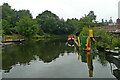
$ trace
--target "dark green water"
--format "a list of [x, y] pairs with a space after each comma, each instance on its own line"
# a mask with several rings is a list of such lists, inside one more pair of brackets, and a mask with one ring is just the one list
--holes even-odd
[[115, 78], [111, 71], [111, 68], [109, 62], [106, 60], [105, 55], [103, 52], [98, 52], [100, 53], [94, 54], [95, 53], [90, 54], [86, 52], [81, 52], [79, 53], [74, 51], [74, 47], [69, 47], [65, 45], [66, 43], [66, 39], [56, 39], [54, 40], [49, 40], [31, 41], [27, 41], [20, 44], [20, 43], [13, 45], [4, 47], [2, 50], [2, 70], [3, 68], [2, 74], [3, 78], [91, 78], [89, 77], [96, 78]]

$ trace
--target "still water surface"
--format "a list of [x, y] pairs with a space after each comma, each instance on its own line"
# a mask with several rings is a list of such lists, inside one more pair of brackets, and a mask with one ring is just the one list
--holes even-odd
[[7, 46], [2, 49], [2, 59], [3, 63], [2, 68], [3, 69], [2, 73], [3, 78], [91, 78], [89, 77], [96, 78], [115, 78], [111, 71], [111, 68], [109, 62], [105, 59], [105, 55], [103, 52], [95, 53], [90, 53], [92, 54], [85, 52], [78, 52], [74, 50], [74, 47], [69, 47], [65, 45], [66, 43], [66, 39], [56, 39], [52, 40], [48, 40], [30, 41], [26, 41], [22, 43], [14, 44], [16, 45]]

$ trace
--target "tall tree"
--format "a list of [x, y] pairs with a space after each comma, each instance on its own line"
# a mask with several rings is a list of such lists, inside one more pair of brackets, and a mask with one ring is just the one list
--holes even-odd
[[85, 27], [93, 27], [94, 25], [94, 24], [89, 17], [85, 16], [86, 17], [82, 17], [79, 22], [77, 29], [77, 31], [83, 31], [81, 30]]
[[36, 20], [34, 20], [27, 16], [24, 17], [19, 20], [19, 22], [17, 22], [16, 31], [20, 34], [26, 37], [30, 37], [35, 35], [37, 33], [39, 25], [37, 24]]
[[88, 15], [86, 16], [89, 17], [92, 22], [96, 20], [96, 15], [94, 15], [94, 11], [90, 11]]
[[2, 20], [2, 29], [5, 35], [6, 34], [11, 34], [10, 25], [11, 25], [7, 20], [3, 19]]
[[66, 24], [67, 22], [68, 26], [69, 32], [73, 33], [77, 32], [77, 28], [79, 23], [79, 20], [75, 18], [76, 19], [73, 18], [71, 19], [67, 19]]
[[33, 18], [32, 15], [29, 10], [20, 10], [18, 11], [17, 12], [17, 18], [19, 19], [24, 17], [25, 16], [30, 16], [28, 17]]
[[50, 11], [47, 10], [37, 16], [36, 18], [39, 25], [41, 25], [41, 27], [45, 33], [51, 33], [55, 32], [56, 29], [58, 29], [58, 25], [57, 25], [59, 18], [59, 17], [55, 15], [55, 14]]
[[4, 19], [10, 22], [11, 23], [11, 27], [15, 27], [16, 26], [16, 22], [21, 18], [24, 16], [30, 16], [28, 17], [32, 18], [32, 15], [29, 10], [22, 10], [16, 11], [15, 9], [11, 9], [11, 7], [8, 3], [4, 3], [2, 6], [2, 19]]

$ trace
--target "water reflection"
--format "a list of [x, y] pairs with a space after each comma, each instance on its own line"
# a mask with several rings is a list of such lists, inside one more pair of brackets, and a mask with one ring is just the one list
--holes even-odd
[[[106, 55], [106, 58], [109, 63], [111, 67], [111, 73], [119, 80], [120, 80], [120, 59], [119, 58], [115, 58], [114, 55], [110, 54], [112, 55]], [[117, 66], [115, 67], [117, 68], [113, 68], [113, 65]]]
[[79, 48], [78, 47], [74, 45], [73, 46], [74, 42], [73, 44], [69, 42], [68, 41], [68, 46], [73, 47], [74, 46], [74, 52], [78, 52], [78, 60], [80, 60], [80, 55], [81, 57], [81, 61], [85, 63], [87, 63], [89, 72], [89, 77], [93, 77], [93, 61], [94, 55], [92, 54], [96, 54], [90, 51], [83, 51], [79, 50]]
[[65, 43], [62, 43], [66, 41], [63, 38], [62, 40], [58, 39], [59, 40], [48, 40], [32, 41], [28, 41], [18, 45], [14, 45], [7, 47], [6, 48], [2, 50], [2, 60], [3, 66], [2, 64], [2, 69], [6, 71], [4, 72], [9, 72], [13, 65], [19, 64], [22, 65], [29, 65], [29, 62], [31, 62], [31, 60], [36, 60], [36, 56], [40, 57], [39, 58], [39, 61], [43, 61], [44, 63], [48, 63], [53, 61], [54, 60], [59, 57], [60, 53], [62, 57], [63, 55], [64, 57], [64, 53], [65, 51], [69, 53], [70, 52], [74, 52], [72, 51], [74, 50], [69, 47], [65, 46]]
[[[81, 57], [81, 61], [85, 63], [87, 63], [89, 71], [89, 77], [93, 77], [93, 59], [95, 59], [95, 56], [98, 55], [100, 63], [104, 66], [108, 65], [107, 64], [107, 60], [110, 64], [111, 69], [111, 73], [119, 80], [120, 78], [120, 58], [115, 58], [113, 54], [106, 54], [102, 52], [97, 53], [99, 54], [95, 53], [94, 53], [90, 51], [84, 51], [78, 50], [80, 49], [76, 46], [74, 46], [74, 53], [75, 52], [79, 53], [78, 54], [78, 60], [80, 60], [80, 55]], [[112, 69], [113, 65], [112, 67], [111, 63], [116, 64], [114, 65], [118, 68], [116, 69]], [[72, 47], [73, 47], [73, 46], [69, 46]], [[69, 45], [71, 45], [70, 43]]]
[[80, 54], [81, 56], [81, 61], [85, 63], [87, 63], [88, 68], [89, 72], [89, 77], [93, 77], [93, 63], [92, 58], [93, 60], [93, 54], [92, 56], [90, 52], [81, 52], [81, 55], [80, 52], [78, 52], [78, 61], [80, 58]]
[[[87, 63], [87, 65], [89, 72], [89, 77], [93, 77], [93, 61], [94, 57], [93, 52], [91, 55], [91, 52], [83, 51], [79, 51], [78, 49], [77, 53], [78, 51], [78, 59], [79, 61], [81, 56], [81, 62], [86, 63]], [[74, 47], [75, 52], [76, 51], [76, 47]]]
[[[17, 66], [16, 71], [15, 70], [16, 65], [23, 65], [21, 66], [23, 67], [19, 66], [21, 71], [25, 69], [27, 65], [30, 65], [32, 67], [27, 67], [28, 72], [29, 72], [33, 71], [34, 74], [37, 74], [35, 75], [33, 75], [30, 73], [28, 73], [29, 77], [38, 75], [36, 76], [39, 77], [41, 73], [41, 77], [53, 77], [52, 73], [58, 77], [75, 77], [79, 78], [84, 76], [85, 78], [92, 77], [96, 77], [96, 75], [98, 79], [99, 75], [101, 77], [99, 74], [104, 73], [103, 71], [98, 72], [97, 69], [98, 67], [102, 70], [106, 70], [106, 73], [107, 71], [108, 75], [103, 77], [112, 77], [111, 74], [109, 74], [108, 63], [106, 59], [106, 55], [102, 52], [96, 53], [87, 52], [83, 51], [79, 51], [75, 46], [70, 46], [72, 47], [67, 46], [66, 40], [67, 39], [52, 39], [50, 40], [30, 41], [26, 41], [20, 44], [13, 45], [5, 47], [2, 51], [3, 52], [2, 58], [3, 56], [2, 60], [3, 66], [2, 64], [2, 69], [5, 70], [4, 74], [2, 74], [6, 77], [12, 77], [20, 74]], [[32, 62], [34, 63], [31, 65], [31, 62], [34, 61], [36, 61], [36, 63]], [[107, 67], [107, 69], [102, 69], [103, 67]], [[77, 54], [77, 58], [76, 59], [76, 55], [73, 54], [75, 53]], [[98, 66], [99, 65], [102, 65], [102, 68]], [[79, 69], [84, 69], [83, 72]], [[81, 66], [86, 66], [86, 68], [85, 68]], [[23, 75], [23, 77], [26, 77], [26, 75]], [[51, 73], [50, 75], [46, 73]], [[37, 68], [37, 69], [34, 70], [34, 68]], [[95, 72], [98, 73], [98, 74], [95, 74]], [[25, 74], [23, 73], [21, 72], [21, 74]], [[36, 64], [35, 66], [32, 65]], [[65, 55], [68, 54], [67, 56]], [[96, 62], [93, 61], [95, 60]], [[68, 66], [69, 63], [69, 68]], [[39, 72], [37, 71], [40, 70]], [[11, 74], [6, 74], [9, 73]], [[13, 74], [16, 73], [18, 74]], [[53, 67], [54, 65], [54, 69]], [[44, 68], [45, 66], [46, 68]], [[47, 70], [45, 69], [47, 68]], [[41, 62], [43, 63], [40, 63]], [[86, 64], [83, 64], [84, 63]], [[38, 68], [37, 67], [38, 65]], [[44, 67], [41, 67], [42, 66]], [[69, 73], [70, 72], [72, 73]]]

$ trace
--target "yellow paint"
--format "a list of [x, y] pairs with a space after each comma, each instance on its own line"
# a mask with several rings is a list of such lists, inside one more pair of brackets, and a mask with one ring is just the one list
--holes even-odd
[[[91, 39], [89, 38], [93, 37], [93, 30], [91, 28], [89, 31], [89, 35], [87, 39], [87, 44], [84, 45], [87, 47], [86, 50], [89, 51], [91, 50]], [[94, 39], [93, 38], [93, 40], [94, 40]]]
[[80, 48], [80, 40], [78, 36], [78, 45]]
[[87, 41], [86, 48], [87, 46], [86, 50], [89, 51], [91, 50], [91, 46], [90, 37], [88, 35]]
[[91, 39], [89, 38], [93, 37], [93, 30], [90, 29], [89, 31], [89, 35], [86, 41], [86, 45], [85, 43], [86, 49], [84, 50], [90, 51], [91, 49]]
[[91, 53], [89, 52], [88, 51], [86, 57], [87, 55], [87, 61], [89, 72], [89, 77], [93, 77], [93, 70], [91, 70], [91, 65], [92, 67], [91, 60]]
[[5, 41], [12, 41], [14, 39], [5, 39]]
[[89, 32], [89, 37], [93, 37], [93, 30], [90, 29]]
[[90, 70], [90, 52], [87, 52], [87, 61], [88, 67]]

